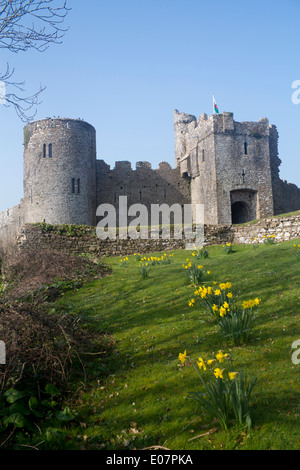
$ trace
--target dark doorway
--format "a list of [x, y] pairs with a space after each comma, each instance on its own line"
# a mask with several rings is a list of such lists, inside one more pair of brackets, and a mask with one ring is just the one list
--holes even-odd
[[239, 224], [244, 223], [249, 221], [249, 212], [248, 207], [246, 203], [241, 201], [238, 201], [233, 203], [231, 207], [232, 215], [232, 224]]

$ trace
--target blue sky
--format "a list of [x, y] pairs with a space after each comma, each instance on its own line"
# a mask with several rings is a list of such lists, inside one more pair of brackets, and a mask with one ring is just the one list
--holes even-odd
[[[25, 80], [28, 92], [35, 92], [41, 84], [47, 87], [42, 96], [42, 103], [38, 108], [36, 119], [55, 116], [84, 119], [95, 127], [97, 132], [97, 155], [113, 167], [116, 160], [130, 160], [134, 169], [136, 161], [149, 161], [155, 169], [162, 160], [174, 165], [174, 144], [173, 113], [174, 109], [198, 116], [204, 112], [211, 115], [213, 92], [220, 110], [233, 112], [236, 121], [255, 121], [264, 116], [277, 126], [279, 133], [280, 173], [281, 177], [300, 186], [299, 162], [300, 150], [300, 106], [292, 103], [292, 82], [300, 79], [299, 61], [300, 43], [299, 28], [300, 0], [269, 0], [245, 2], [234, 0], [85, 0], [69, 0], [70, 11], [66, 24], [70, 27], [61, 45], [52, 45], [44, 54], [33, 51], [16, 54], [1, 50], [0, 70], [5, 70], [7, 61], [15, 70], [15, 78], [19, 81]], [[17, 204], [23, 195], [23, 125], [13, 110], [0, 105], [0, 211]]]

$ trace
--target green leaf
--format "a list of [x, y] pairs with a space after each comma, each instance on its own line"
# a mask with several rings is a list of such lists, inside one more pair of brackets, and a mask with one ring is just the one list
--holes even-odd
[[51, 395], [52, 396], [60, 395], [60, 392], [55, 385], [51, 384], [47, 384], [45, 387], [45, 392]]
[[39, 403], [36, 397], [31, 397], [29, 400], [29, 406], [31, 410], [33, 410], [37, 408], [39, 404]]
[[69, 407], [65, 407], [63, 411], [57, 412], [56, 415], [55, 415], [58, 420], [63, 421], [70, 421], [74, 419], [75, 417], [74, 413], [73, 415]]
[[15, 414], [28, 415], [30, 414], [30, 411], [21, 403], [13, 403], [9, 408], [9, 414], [11, 415]]
[[14, 413], [4, 418], [3, 421], [4, 425], [12, 424], [13, 425], [18, 428], [23, 428], [26, 424], [26, 420], [22, 414], [18, 413]]
[[13, 403], [22, 398], [26, 396], [26, 393], [13, 389], [8, 389], [4, 394], [8, 403]]
[[47, 428], [46, 433], [46, 440], [48, 441], [52, 441], [54, 437], [55, 438], [59, 438], [58, 439], [62, 437], [63, 435], [63, 433], [57, 429], [55, 428]]

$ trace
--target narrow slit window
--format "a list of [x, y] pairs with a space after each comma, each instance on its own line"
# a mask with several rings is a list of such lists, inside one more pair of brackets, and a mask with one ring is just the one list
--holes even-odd
[[202, 162], [206, 161], [205, 160], [205, 152], [203, 148], [202, 153]]
[[248, 155], [248, 145], [246, 141], [244, 144], [244, 154], [247, 155]]
[[49, 158], [52, 158], [52, 143], [49, 144], [49, 150], [48, 148], [49, 152]]
[[72, 184], [71, 188], [73, 195], [75, 192], [75, 178], [72, 178]]
[[80, 194], [80, 178], [78, 178], [77, 181], [77, 194]]
[[43, 158], [46, 158], [46, 144], [44, 144], [43, 147]]

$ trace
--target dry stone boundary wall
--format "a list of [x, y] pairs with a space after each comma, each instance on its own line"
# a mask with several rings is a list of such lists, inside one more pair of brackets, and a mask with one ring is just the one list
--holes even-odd
[[[178, 239], [171, 238], [170, 240], [149, 238], [148, 240], [134, 239], [99, 240], [96, 235], [94, 227], [86, 227], [84, 234], [79, 236], [62, 235], [57, 233], [44, 231], [39, 225], [26, 225], [20, 229], [15, 238], [14, 244], [18, 249], [47, 250], [63, 251], [72, 254], [88, 253], [98, 257], [113, 256], [123, 256], [138, 253], [145, 254], [143, 253], [158, 252], [179, 249], [185, 249], [186, 241], [184, 238]], [[288, 217], [264, 219], [248, 225], [243, 225], [205, 226], [205, 245], [217, 245], [229, 242], [236, 244], [250, 244], [256, 239], [256, 243], [263, 243], [267, 236], [274, 236], [275, 241], [280, 242], [300, 238], [300, 215], [297, 215]]]

